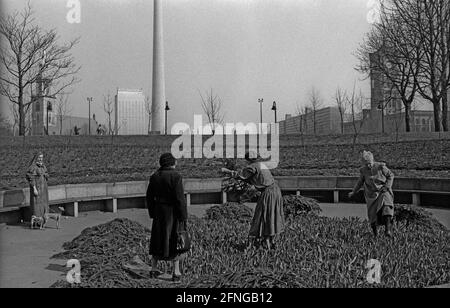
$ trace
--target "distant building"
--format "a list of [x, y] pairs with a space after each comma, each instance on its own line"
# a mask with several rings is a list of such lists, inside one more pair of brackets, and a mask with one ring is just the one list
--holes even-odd
[[[55, 117], [55, 125], [49, 126], [49, 135], [75, 135], [75, 128], [77, 128], [79, 135], [89, 135], [89, 119], [84, 117], [68, 116], [63, 116], [61, 122], [61, 116], [57, 115]], [[95, 119], [91, 119], [91, 135], [96, 135], [96, 132], [98, 125], [97, 121]]]
[[136, 90], [118, 89], [115, 98], [115, 133], [118, 135], [148, 135], [148, 114], [146, 111], [145, 100], [145, 96], [142, 90]]
[[336, 134], [340, 133], [340, 123], [341, 123], [339, 111], [337, 107], [327, 107], [316, 111], [314, 117], [314, 111], [308, 108], [305, 114], [296, 116], [286, 115], [285, 120], [279, 122], [279, 126], [280, 134], [297, 134], [301, 133], [313, 135], [314, 133], [314, 121], [315, 123], [315, 135], [323, 135]]
[[[405, 115], [405, 111], [404, 106], [398, 93], [393, 87], [392, 83], [378, 70], [372, 69], [370, 73], [371, 91], [371, 107], [364, 121], [361, 132], [366, 133], [380, 133], [384, 131], [385, 133], [402, 132], [406, 132]], [[430, 132], [434, 131], [434, 116], [433, 111], [425, 110], [411, 110], [410, 115], [410, 122], [411, 132]], [[351, 133], [354, 131], [352, 123], [345, 124], [345, 133]], [[380, 53], [374, 53], [370, 55], [370, 61], [379, 61]], [[420, 100], [417, 96], [416, 101]], [[360, 122], [356, 124], [359, 126]]]
[[[359, 133], [384, 133], [406, 132], [405, 110], [399, 94], [393, 87], [390, 81], [384, 77], [382, 73], [374, 69], [370, 73], [371, 96], [370, 99], [370, 109], [365, 109], [355, 115], [355, 123], [353, 123], [353, 117], [349, 114], [344, 115], [344, 123], [343, 128], [344, 134], [351, 134], [355, 132], [355, 126]], [[337, 107], [329, 107], [316, 111], [316, 135], [340, 134], [342, 130], [340, 126], [341, 122], [339, 112]], [[286, 119], [280, 122], [280, 134], [298, 134], [302, 132], [310, 135], [314, 134], [313, 121], [313, 113], [310, 108], [307, 114], [299, 116], [286, 115]], [[424, 110], [414, 109], [410, 111], [410, 124], [411, 132], [430, 132], [434, 131], [434, 112], [429, 110]], [[372, 61], [377, 61], [378, 54], [375, 53], [370, 56]], [[421, 101], [418, 95], [415, 103]], [[450, 111], [448, 117], [450, 120]]]
[[[75, 135], [75, 129], [76, 127], [79, 135], [89, 135], [89, 118], [70, 116], [63, 116], [61, 122], [61, 116], [57, 114], [56, 101], [49, 97], [51, 86], [51, 81], [41, 77], [37, 79], [35, 92], [36, 94], [32, 96], [32, 108], [31, 119], [32, 117], [31, 134], [34, 135]], [[95, 130], [98, 124], [95, 120], [95, 114], [91, 120], [91, 134], [95, 134]]]
[[31, 135], [47, 135], [47, 130], [56, 125], [56, 109], [53, 104], [54, 104], [53, 100], [48, 97], [50, 90], [51, 84], [51, 80], [43, 78], [39, 76], [36, 82], [35, 94], [32, 94], [31, 98], [32, 102], [31, 107], [31, 116], [32, 120], [31, 131]]
[[[393, 84], [379, 71], [375, 69], [371, 69], [370, 75], [371, 89], [371, 110], [380, 110], [384, 109], [385, 114], [395, 114], [401, 112], [403, 105], [401, 99], [399, 98], [398, 91], [395, 90]], [[377, 53], [372, 53], [370, 56], [370, 62], [381, 61], [376, 58], [380, 55]]]

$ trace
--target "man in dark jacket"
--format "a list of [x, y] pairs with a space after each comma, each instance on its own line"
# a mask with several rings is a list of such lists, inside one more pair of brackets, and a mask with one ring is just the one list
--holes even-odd
[[176, 161], [171, 153], [165, 153], [160, 158], [160, 168], [151, 176], [146, 195], [147, 206], [152, 223], [152, 231], [149, 251], [152, 256], [152, 277], [158, 276], [157, 264], [158, 260], [173, 261], [173, 281], [179, 281], [181, 276], [179, 265], [180, 256], [177, 252], [177, 228], [179, 223], [187, 221], [187, 207], [184, 192], [183, 184], [181, 175], [175, 169]]

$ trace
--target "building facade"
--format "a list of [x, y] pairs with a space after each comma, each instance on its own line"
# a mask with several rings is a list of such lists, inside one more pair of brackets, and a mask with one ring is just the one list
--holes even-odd
[[31, 119], [32, 123], [31, 128], [31, 135], [47, 135], [51, 128], [56, 126], [56, 109], [54, 106], [54, 100], [49, 98], [50, 89], [51, 85], [51, 80], [39, 77], [36, 82], [35, 95], [34, 93], [31, 97], [32, 102], [31, 107]]
[[118, 89], [115, 98], [115, 131], [116, 135], [147, 135], [149, 130], [148, 125], [149, 118], [146, 108], [145, 96], [142, 90], [138, 90]]
[[[375, 69], [371, 69], [370, 73], [371, 91], [371, 107], [367, 117], [364, 120], [364, 124], [359, 122], [357, 126], [361, 124], [363, 133], [381, 133], [406, 132], [405, 109], [398, 92], [394, 88], [392, 84], [382, 73]], [[434, 131], [434, 115], [433, 111], [427, 110], [421, 110], [412, 108], [410, 112], [410, 124], [411, 132], [430, 132]], [[371, 62], [377, 61], [381, 61], [379, 53], [372, 53], [370, 57]], [[350, 125], [346, 125], [346, 132], [355, 131]], [[419, 97], [417, 97], [415, 102], [419, 101]]]
[[[379, 133], [391, 133], [406, 132], [405, 108], [398, 93], [394, 88], [391, 82], [380, 72], [373, 68], [370, 73], [370, 84], [371, 88], [370, 107], [359, 112], [353, 121], [352, 116], [348, 114], [344, 115], [344, 122], [341, 129], [341, 121], [339, 111], [337, 107], [329, 107], [316, 111], [316, 130], [314, 133], [314, 120], [313, 113], [310, 109], [307, 114], [293, 117], [290, 115], [286, 115], [286, 119], [280, 122], [280, 134], [295, 134], [304, 133], [310, 135], [321, 135], [338, 134], [342, 133], [347, 134], [362, 133], [366, 134]], [[410, 112], [410, 132], [432, 132], [435, 130], [434, 123], [434, 112], [431, 110], [422, 110], [417, 108], [413, 108]], [[380, 61], [377, 54], [371, 54], [371, 61]], [[414, 103], [420, 103], [419, 94], [417, 97]], [[450, 120], [450, 111], [448, 117]]]
[[286, 115], [285, 120], [279, 122], [279, 126], [280, 134], [298, 134], [302, 133], [312, 135], [323, 135], [336, 134], [340, 133], [341, 121], [339, 111], [337, 107], [326, 107], [315, 112], [311, 109], [307, 109], [304, 114], [296, 116]]
[[[49, 135], [89, 135], [89, 119], [86, 117], [67, 116], [55, 115], [55, 125], [49, 126]], [[91, 131], [91, 135], [96, 135], [97, 133], [96, 131], [98, 126], [98, 122], [94, 119], [90, 120]]]

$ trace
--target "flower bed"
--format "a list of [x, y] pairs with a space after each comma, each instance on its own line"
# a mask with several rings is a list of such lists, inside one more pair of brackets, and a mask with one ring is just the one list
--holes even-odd
[[[25, 175], [29, 163], [36, 151], [43, 151], [45, 155], [45, 162], [50, 173], [49, 185], [106, 182], [117, 182], [146, 180], [158, 167], [159, 154], [170, 150], [174, 137], [150, 136], [91, 137], [85, 136], [65, 137], [54, 136], [50, 137], [0, 138], [0, 189], [9, 189], [27, 186]], [[277, 169], [273, 170], [273, 175], [318, 176], [358, 176], [360, 160], [357, 153], [363, 149], [372, 151], [376, 159], [387, 163], [396, 176], [421, 178], [426, 177], [450, 178], [450, 161], [447, 156], [450, 151], [450, 140], [428, 140], [401, 142], [391, 142], [357, 145], [354, 151], [349, 144], [328, 144], [326, 139], [323, 144], [312, 144], [302, 148], [300, 140], [293, 137], [282, 136], [280, 140], [280, 163]], [[202, 178], [221, 177], [220, 169], [226, 164], [222, 159], [192, 159], [179, 159], [178, 168], [184, 177]], [[239, 160], [237, 165], [242, 165], [243, 161]]]
[[[182, 264], [184, 274], [181, 285], [143, 277], [138, 277], [125, 269], [124, 264], [137, 255], [149, 265], [148, 247], [150, 231], [137, 223], [126, 219], [120, 219], [83, 231], [79, 237], [64, 245], [66, 251], [54, 257], [62, 259], [76, 258], [81, 261], [82, 283], [78, 287], [254, 287], [424, 287], [450, 283], [450, 232], [421, 210], [400, 206], [396, 212], [399, 221], [392, 239], [382, 236], [374, 239], [367, 222], [356, 218], [342, 219], [321, 217], [313, 213], [289, 216], [285, 232], [277, 239], [277, 249], [269, 251], [247, 247], [247, 237], [249, 226], [248, 220], [235, 219], [236, 209], [229, 206], [221, 208], [221, 218], [217, 219], [190, 217], [188, 227], [193, 237], [193, 246]], [[377, 285], [369, 284], [366, 279], [367, 273], [366, 264], [371, 258], [381, 262], [381, 283]], [[67, 282], [59, 281], [53, 287], [71, 287]], [[162, 269], [169, 273], [171, 264], [163, 263]], [[231, 213], [225, 214], [226, 209], [230, 209]]]

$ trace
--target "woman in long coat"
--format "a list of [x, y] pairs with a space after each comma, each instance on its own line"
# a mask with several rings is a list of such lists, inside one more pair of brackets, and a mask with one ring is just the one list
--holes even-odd
[[258, 239], [262, 239], [268, 249], [275, 246], [274, 240], [276, 236], [283, 232], [285, 223], [283, 207], [283, 198], [280, 190], [267, 166], [262, 162], [260, 156], [250, 152], [245, 155], [248, 165], [240, 172], [232, 171], [232, 175], [254, 186], [261, 194], [258, 199], [248, 236]]
[[392, 186], [394, 178], [394, 174], [387, 168], [385, 163], [374, 162], [373, 153], [364, 151], [362, 155], [362, 162], [363, 166], [360, 170], [360, 177], [349, 197], [352, 198], [363, 186], [367, 208], [368, 216], [374, 235], [377, 236], [377, 227], [381, 225], [385, 225], [385, 234], [390, 237], [392, 234], [392, 221], [394, 214], [394, 195], [392, 190]]
[[47, 169], [44, 164], [44, 157], [43, 153], [39, 153], [34, 156], [28, 169], [26, 174], [26, 178], [29, 184], [30, 192], [30, 205], [31, 215], [28, 217], [30, 220], [32, 215], [44, 218], [45, 214], [49, 212], [48, 193], [48, 174]]
[[179, 224], [187, 221], [187, 207], [184, 192], [183, 184], [181, 175], [175, 169], [176, 161], [171, 153], [165, 153], [160, 158], [160, 169], [151, 176], [146, 195], [147, 206], [150, 217], [153, 219], [149, 252], [152, 256], [152, 277], [158, 276], [157, 264], [158, 260], [173, 261], [173, 281], [179, 281], [181, 277], [179, 262], [180, 256], [177, 252], [177, 229]]

